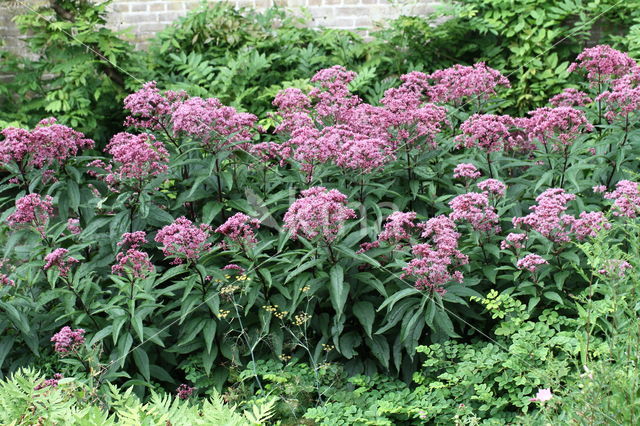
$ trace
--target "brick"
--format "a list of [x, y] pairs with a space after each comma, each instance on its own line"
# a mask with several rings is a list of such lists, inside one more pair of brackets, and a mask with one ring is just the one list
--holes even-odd
[[336, 16], [342, 17], [351, 16], [362, 16], [363, 12], [364, 12], [362, 8], [358, 7], [336, 7], [335, 12], [336, 10]]
[[259, 9], [266, 9], [270, 7], [272, 3], [271, 0], [256, 0], [255, 3], [256, 8]]
[[152, 12], [162, 12], [166, 11], [166, 4], [162, 3], [154, 3], [149, 5], [149, 10]]
[[130, 5], [130, 11], [133, 12], [146, 12], [148, 9], [148, 4], [142, 3], [135, 3]]
[[308, 6], [318, 6], [322, 5], [322, 0], [308, 0]]
[[326, 5], [338, 5], [342, 4], [342, 0], [323, 0], [323, 4]]
[[360, 0], [343, 0], [343, 4], [346, 5], [355, 5], [360, 4]]

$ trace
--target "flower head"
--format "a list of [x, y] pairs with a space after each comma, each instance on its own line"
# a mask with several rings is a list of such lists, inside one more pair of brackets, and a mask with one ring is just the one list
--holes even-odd
[[211, 247], [211, 243], [207, 242], [211, 228], [210, 226], [203, 224], [196, 226], [189, 220], [183, 216], [177, 219], [171, 224], [164, 227], [156, 234], [155, 241], [163, 245], [162, 249], [165, 256], [174, 258], [172, 263], [179, 264], [186, 260], [190, 262], [196, 261], [199, 257]]
[[67, 230], [72, 234], [76, 235], [82, 232], [82, 229], [80, 225], [80, 220], [76, 218], [69, 218], [67, 222]]
[[454, 179], [467, 179], [474, 180], [480, 177], [481, 173], [478, 170], [473, 164], [469, 163], [460, 163], [454, 168], [453, 175]]
[[506, 185], [502, 182], [496, 179], [487, 179], [478, 183], [477, 184], [478, 188], [488, 195], [492, 196], [501, 197], [505, 195], [506, 191]]
[[93, 140], [86, 138], [83, 134], [58, 123], [54, 117], [40, 121], [32, 131], [10, 127], [5, 129], [0, 132], [4, 136], [4, 140], [0, 141], [0, 166], [12, 162], [20, 163], [25, 159], [30, 167], [41, 168], [53, 165], [61, 165], [69, 158], [76, 155], [81, 149], [90, 148], [95, 144]]
[[333, 241], [343, 226], [345, 221], [356, 217], [354, 210], [346, 207], [347, 197], [335, 189], [329, 190], [323, 187], [313, 187], [301, 192], [302, 197], [296, 200], [289, 208], [284, 217], [284, 227], [290, 231], [292, 238], [297, 239], [300, 235], [310, 240], [320, 236], [327, 242]]
[[236, 213], [223, 224], [216, 228], [214, 232], [222, 234], [230, 240], [241, 245], [249, 245], [257, 243], [255, 232], [260, 226], [260, 222], [258, 219], [254, 219], [243, 213]]
[[130, 115], [125, 119], [125, 126], [134, 126], [139, 128], [143, 128], [159, 130], [166, 124], [167, 118], [171, 113], [173, 109], [173, 103], [187, 97], [184, 91], [177, 92], [167, 91], [163, 94], [157, 89], [155, 81], [151, 81], [144, 84], [142, 88], [136, 92], [127, 96], [124, 100], [124, 105], [125, 109], [130, 111]]
[[84, 337], [85, 331], [84, 329], [78, 329], [72, 330], [69, 326], [65, 326], [51, 338], [51, 342], [55, 342], [54, 350], [61, 355], [64, 355], [71, 351], [77, 350], [85, 341]]
[[553, 395], [550, 390], [550, 388], [547, 388], [543, 389], [539, 389], [537, 393], [535, 398], [531, 398], [531, 401], [544, 402], [548, 401], [552, 399]]
[[605, 198], [614, 200], [614, 203], [612, 207], [613, 215], [631, 218], [636, 218], [640, 209], [640, 192], [638, 188], [639, 183], [627, 180], [622, 180], [616, 184], [616, 188], [614, 191], [603, 194]]
[[71, 267], [74, 263], [78, 263], [78, 260], [73, 257], [68, 256], [68, 250], [63, 248], [58, 248], [49, 253], [45, 258], [45, 264], [43, 268], [45, 271], [55, 266], [59, 271], [60, 275], [63, 277], [67, 277]]
[[531, 272], [531, 273], [535, 273], [540, 266], [544, 264], [549, 264], [546, 260], [540, 256], [536, 254], [529, 254], [524, 257], [518, 260], [516, 265], [518, 269], [523, 270], [527, 270]]
[[476, 97], [480, 99], [485, 100], [495, 94], [498, 86], [510, 87], [508, 79], [496, 70], [486, 66], [482, 61], [471, 66], [465, 66], [457, 64], [450, 68], [436, 71], [427, 77], [433, 81], [433, 85], [428, 89], [428, 93], [431, 99], [436, 102], [460, 104], [466, 99]]
[[192, 396], [192, 395], [196, 389], [195, 387], [191, 387], [185, 384], [181, 384], [176, 390], [179, 399], [185, 400]]
[[187, 134], [198, 139], [205, 149], [216, 152], [225, 149], [230, 149], [242, 142], [246, 142], [252, 140], [255, 123], [258, 118], [252, 114], [238, 112], [234, 107], [225, 106], [216, 98], [203, 99], [198, 97], [194, 97], [177, 103], [171, 117], [174, 132]]
[[458, 195], [449, 202], [449, 205], [453, 211], [449, 217], [454, 221], [467, 221], [476, 231], [491, 232], [499, 232], [500, 228], [498, 224], [499, 218], [494, 207], [490, 205], [489, 198], [487, 193], [479, 193], [471, 192], [464, 194]]
[[510, 129], [515, 125], [513, 119], [506, 115], [501, 116], [490, 114], [474, 114], [461, 125], [462, 134], [455, 138], [460, 147], [471, 148], [478, 148], [488, 153], [500, 151], [509, 146], [511, 137], [511, 133]]
[[576, 89], [572, 88], [568, 88], [548, 100], [550, 104], [555, 107], [578, 107], [588, 105], [594, 101], [585, 93]]
[[600, 45], [586, 49], [577, 56], [576, 61], [569, 66], [568, 71], [573, 72], [577, 70], [582, 70], [586, 72], [587, 78], [593, 86], [606, 83], [618, 77], [625, 75], [637, 66], [636, 62], [627, 54], [614, 49], [607, 45]]
[[414, 222], [416, 219], [417, 214], [414, 212], [401, 212], [397, 211], [388, 216], [385, 222], [384, 229], [379, 235], [377, 240], [382, 241], [387, 241], [393, 243], [397, 243], [401, 241], [409, 241], [411, 237], [411, 231], [415, 230], [417, 226]]
[[12, 214], [8, 216], [7, 221], [10, 227], [16, 229], [27, 224], [33, 226], [39, 232], [44, 235], [45, 228], [50, 218], [53, 214], [53, 198], [48, 195], [44, 197], [36, 193], [32, 193], [21, 198], [16, 201], [16, 210]]

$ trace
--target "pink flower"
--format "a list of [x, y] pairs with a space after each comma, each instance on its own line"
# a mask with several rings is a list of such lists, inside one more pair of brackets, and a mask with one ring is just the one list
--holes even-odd
[[427, 77], [435, 83], [427, 90], [430, 97], [434, 102], [461, 104], [464, 99], [475, 98], [485, 100], [496, 94], [495, 88], [498, 86], [510, 87], [509, 81], [501, 73], [494, 69], [487, 67], [482, 61], [472, 66], [465, 66], [457, 64], [450, 68], [436, 71]]
[[591, 132], [594, 128], [588, 121], [584, 112], [571, 107], [563, 107], [551, 108], [545, 107], [529, 112], [530, 117], [526, 123], [526, 129], [529, 140], [537, 140], [548, 149], [553, 150], [563, 150], [572, 143], [582, 132]]
[[600, 45], [586, 49], [576, 57], [576, 61], [569, 66], [568, 71], [573, 72], [579, 69], [586, 71], [588, 80], [590, 81], [592, 86], [604, 84], [615, 78], [623, 76], [637, 66], [636, 62], [625, 53], [616, 50], [607, 45]]
[[354, 210], [346, 207], [347, 197], [335, 189], [329, 190], [323, 187], [313, 187], [301, 192], [302, 197], [296, 200], [289, 208], [284, 217], [284, 227], [290, 231], [292, 239], [297, 239], [300, 235], [307, 239], [312, 240], [319, 236], [328, 243], [334, 240], [346, 220], [356, 217]]
[[76, 156], [79, 150], [93, 147], [95, 141], [85, 138], [83, 134], [63, 125], [57, 124], [55, 117], [40, 121], [32, 131], [10, 127], [5, 129], [0, 132], [4, 136], [4, 140], [0, 142], [0, 165], [5, 165], [11, 162], [21, 163], [24, 159], [28, 159], [28, 165], [35, 168], [41, 168], [53, 165], [62, 165], [70, 156]]
[[59, 381], [60, 380], [64, 378], [64, 376], [63, 375], [59, 373], [55, 373], [52, 379], [47, 379], [42, 382], [34, 387], [34, 390], [39, 390], [43, 389], [47, 387], [51, 387], [55, 388], [58, 387]]
[[43, 268], [45, 271], [55, 266], [59, 271], [60, 275], [63, 277], [67, 277], [71, 267], [74, 263], [78, 263], [78, 260], [68, 255], [68, 250], [63, 248], [57, 248], [45, 257], [45, 264]]
[[101, 168], [110, 173], [104, 179], [112, 189], [116, 189], [118, 185], [124, 183], [134, 186], [137, 190], [141, 190], [144, 183], [168, 171], [169, 154], [162, 142], [156, 141], [153, 135], [145, 133], [138, 135], [123, 132], [115, 135], [106, 147], [106, 151], [113, 156], [110, 164], [106, 165], [100, 160], [93, 161], [89, 166]]
[[474, 180], [480, 177], [482, 175], [473, 164], [467, 163], [459, 163], [454, 169], [453, 177], [456, 179], [470, 179]]
[[198, 139], [202, 146], [209, 151], [215, 152], [226, 149], [231, 149], [241, 142], [246, 142], [252, 140], [255, 123], [258, 119], [254, 114], [241, 113], [232, 107], [225, 106], [216, 98], [203, 99], [198, 97], [193, 97], [181, 102], [176, 103], [175, 109], [172, 114], [171, 120], [174, 132], [187, 134]]
[[545, 259], [538, 255], [534, 254], [529, 254], [523, 258], [518, 260], [516, 265], [518, 269], [523, 270], [527, 270], [531, 272], [531, 273], [535, 273], [539, 266], [549, 263]]
[[640, 108], [640, 67], [633, 73], [620, 78], [614, 81], [610, 90], [605, 91], [596, 98], [596, 101], [603, 102], [606, 109], [605, 116], [609, 122], [613, 122], [619, 117], [625, 120], [625, 127], [629, 127], [629, 116], [637, 112]]
[[116, 264], [111, 267], [112, 274], [121, 276], [130, 275], [136, 279], [144, 279], [150, 274], [154, 272], [155, 268], [150, 259], [148, 253], [141, 251], [136, 248], [130, 248], [124, 253], [121, 252], [116, 255]]
[[619, 278], [623, 278], [625, 276], [626, 270], [633, 268], [628, 262], [618, 259], [610, 259], [604, 262], [604, 267], [597, 272], [605, 276], [614, 276]]
[[546, 388], [544, 389], [539, 389], [537, 393], [535, 398], [531, 398], [530, 400], [536, 402], [534, 401], [540, 402], [544, 402], [548, 401], [552, 399], [553, 395], [550, 390], [550, 388]]
[[555, 107], [575, 107], [584, 106], [589, 104], [594, 101], [585, 93], [576, 89], [572, 88], [567, 88], [562, 92], [552, 97], [549, 101], [550, 104]]
[[353, 135], [356, 137], [347, 139], [337, 151], [335, 163], [340, 167], [357, 171], [361, 174], [369, 173], [376, 169], [383, 167], [391, 159], [387, 154], [388, 145], [386, 139], [371, 138], [367, 138], [360, 135]]
[[51, 342], [55, 342], [54, 350], [61, 355], [65, 355], [70, 351], [76, 351], [85, 341], [84, 337], [85, 331], [84, 329], [77, 329], [73, 330], [69, 327], [65, 326], [51, 338]]
[[461, 221], [468, 221], [475, 231], [492, 232], [499, 232], [500, 228], [498, 224], [499, 218], [494, 208], [490, 206], [487, 193], [477, 193], [471, 192], [457, 196], [450, 201], [449, 205], [453, 211], [450, 215], [451, 219], [456, 222]]
[[245, 268], [242, 267], [236, 264], [228, 264], [221, 269], [224, 271], [237, 271], [238, 274], [243, 275], [244, 275], [246, 271]]
[[455, 223], [446, 216], [442, 215], [417, 225], [423, 230], [421, 237], [429, 240], [429, 244], [417, 244], [412, 247], [412, 253], [414, 257], [403, 269], [402, 278], [408, 277], [413, 278], [417, 289], [428, 289], [443, 295], [446, 291], [444, 285], [453, 281], [462, 283], [464, 278], [462, 272], [456, 269], [460, 266], [468, 263], [468, 258], [457, 249], [460, 234], [455, 231]]
[[581, 241], [589, 237], [594, 239], [597, 235], [597, 233], [603, 229], [610, 229], [611, 225], [602, 212], [581, 212], [578, 219], [575, 220], [571, 225], [571, 232], [574, 233], [577, 240]]
[[337, 65], [330, 68], [321, 70], [311, 78], [311, 83], [318, 83], [318, 87], [312, 89], [309, 93], [309, 97], [316, 102], [315, 107], [315, 111], [321, 120], [327, 120], [333, 124], [348, 124], [350, 112], [354, 108], [361, 103], [360, 98], [351, 94], [348, 88], [348, 84], [356, 77], [356, 73], [347, 70], [343, 67]]
[[521, 249], [525, 247], [525, 241], [529, 240], [526, 234], [513, 233], [509, 233], [506, 238], [502, 241], [500, 246], [501, 250], [504, 250], [512, 248], [516, 250]]
[[236, 213], [223, 224], [216, 228], [214, 232], [222, 234], [230, 240], [243, 246], [257, 243], [255, 232], [260, 226], [260, 222], [258, 219], [254, 219], [243, 213]]
[[146, 232], [142, 231], [136, 231], [131, 233], [124, 233], [121, 238], [121, 240], [117, 244], [118, 247], [124, 247], [136, 249], [143, 245], [147, 243], [146, 236]]
[[490, 114], [474, 114], [461, 125], [462, 134], [454, 138], [459, 147], [472, 148], [478, 148], [487, 153], [496, 152], [500, 151], [509, 146], [511, 135], [510, 129], [514, 126], [514, 122], [512, 118], [508, 116], [501, 116]]
[[594, 186], [592, 189], [594, 193], [604, 193], [607, 189], [608, 188], [604, 185], [596, 185], [598, 186]]
[[181, 384], [176, 390], [179, 399], [185, 400], [192, 396], [193, 392], [197, 389], [195, 387], [191, 387], [185, 384]]
[[496, 179], [487, 179], [483, 181], [478, 183], [477, 184], [478, 188], [483, 191], [489, 195], [492, 195], [500, 197], [504, 196], [506, 192], [506, 185], [502, 182]]
[[416, 228], [416, 224], [414, 222], [416, 219], [416, 212], [398, 212], [398, 211], [391, 214], [386, 220], [383, 231], [379, 234], [378, 239], [380, 241], [386, 241], [394, 243], [397, 243], [404, 240], [409, 241], [411, 237], [411, 232]]
[[638, 190], [638, 184], [639, 183], [627, 180], [622, 180], [616, 184], [616, 190], [604, 194], [604, 198], [614, 200], [614, 203], [612, 207], [613, 215], [616, 216], [622, 216], [630, 218], [635, 218], [640, 210], [640, 193]]
[[514, 217], [512, 221], [514, 225], [532, 229], [554, 242], [560, 243], [569, 241], [569, 231], [565, 228], [570, 225], [576, 220], [573, 216], [561, 214], [567, 210], [567, 203], [575, 199], [575, 195], [566, 193], [562, 188], [550, 188], [545, 191], [536, 198], [537, 205], [530, 207], [532, 213], [523, 217]]
[[75, 218], [69, 218], [67, 222], [67, 228], [72, 234], [76, 235], [82, 232], [82, 228], [80, 227], [80, 223], [79, 219]]
[[177, 219], [171, 224], [164, 227], [156, 234], [155, 241], [163, 245], [162, 249], [165, 256], [170, 257], [174, 257], [173, 264], [181, 264], [185, 259], [189, 262], [194, 262], [205, 252], [210, 249], [212, 243], [207, 243], [211, 229], [208, 225], [202, 224], [198, 227], [185, 217], [183, 216]]
[[53, 214], [53, 198], [48, 195], [43, 198], [41, 195], [33, 193], [25, 196], [16, 201], [16, 210], [12, 214], [8, 216], [7, 221], [10, 227], [16, 229], [27, 224], [34, 226], [37, 231], [44, 235], [46, 225]]
[[188, 97], [184, 91], [179, 92], [167, 91], [163, 94], [157, 89], [155, 81], [151, 81], [144, 84], [142, 88], [136, 92], [127, 96], [124, 101], [124, 108], [130, 111], [131, 114], [125, 120], [125, 126], [133, 126], [155, 130], [159, 130], [166, 126], [168, 117], [174, 109], [173, 103]]

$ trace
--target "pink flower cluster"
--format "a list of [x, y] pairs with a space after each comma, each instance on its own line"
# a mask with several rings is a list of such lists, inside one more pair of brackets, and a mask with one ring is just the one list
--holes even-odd
[[411, 233], [416, 227], [415, 221], [417, 214], [414, 212], [400, 212], [398, 211], [391, 214], [386, 220], [383, 231], [379, 234], [378, 239], [380, 241], [386, 241], [392, 243], [398, 243], [402, 241], [410, 241], [411, 237]]
[[417, 225], [423, 230], [421, 237], [427, 239], [429, 243], [413, 245], [412, 252], [414, 258], [404, 267], [401, 278], [410, 277], [414, 279], [416, 288], [421, 289], [428, 289], [443, 295], [446, 291], [444, 285], [452, 281], [462, 283], [464, 278], [463, 273], [455, 268], [468, 263], [468, 258], [458, 250], [458, 241], [460, 234], [455, 231], [455, 224], [449, 217], [442, 215]]
[[176, 390], [179, 399], [184, 400], [190, 398], [196, 389], [195, 387], [191, 387], [185, 384], [181, 384]]
[[535, 402], [544, 402], [548, 401], [552, 399], [553, 395], [550, 390], [550, 388], [545, 388], [543, 389], [539, 389], [536, 395], [536, 397], [530, 399], [530, 401]]
[[54, 350], [61, 355], [64, 355], [71, 351], [77, 350], [85, 341], [84, 337], [85, 331], [84, 329], [78, 329], [72, 330], [69, 326], [65, 326], [51, 338], [51, 342], [55, 342]]
[[9, 226], [15, 229], [27, 224], [34, 226], [37, 231], [42, 235], [44, 235], [46, 225], [53, 214], [53, 198], [48, 195], [44, 197], [38, 194], [32, 193], [21, 198], [16, 201], [16, 210], [6, 219]]
[[351, 94], [348, 88], [348, 84], [356, 77], [356, 73], [348, 70], [341, 66], [336, 65], [330, 68], [319, 70], [311, 79], [311, 83], [318, 83], [318, 87], [313, 88], [309, 93], [309, 97], [315, 101], [315, 112], [322, 121], [328, 120], [335, 124], [341, 123], [345, 125], [348, 121], [349, 111], [361, 103], [360, 98]]
[[532, 273], [535, 273], [540, 266], [549, 263], [545, 259], [540, 256], [536, 254], [529, 254], [522, 258], [517, 261], [517, 268], [521, 270], [527, 270]]
[[120, 184], [127, 183], [134, 186], [138, 191], [149, 180], [164, 173], [168, 170], [169, 154], [162, 142], [156, 140], [152, 134], [143, 133], [138, 135], [122, 132], [115, 135], [106, 147], [106, 151], [113, 156], [110, 164], [106, 165], [100, 160], [94, 161], [88, 165], [106, 170], [108, 174], [104, 179], [112, 190], [116, 190]]
[[529, 228], [538, 232], [545, 237], [552, 241], [560, 243], [569, 241], [570, 239], [566, 226], [571, 224], [574, 220], [573, 216], [563, 214], [567, 209], [567, 203], [575, 199], [575, 195], [566, 193], [563, 188], [550, 188], [545, 191], [536, 198], [537, 205], [530, 207], [532, 213], [523, 217], [514, 217], [512, 220], [514, 226]]
[[198, 138], [203, 147], [209, 151], [216, 152], [226, 149], [231, 149], [239, 143], [250, 141], [253, 137], [253, 132], [257, 117], [252, 114], [239, 112], [233, 107], [224, 106], [217, 98], [209, 98], [205, 99], [194, 97], [175, 103], [171, 118], [171, 122], [175, 133], [183, 133]]
[[605, 193], [604, 198], [614, 200], [612, 208], [613, 215], [618, 216], [622, 216], [635, 219], [640, 211], [640, 192], [638, 189], [639, 183], [627, 180], [622, 180], [616, 184], [616, 188], [614, 191]]
[[67, 230], [72, 234], [76, 235], [81, 233], [82, 229], [80, 225], [80, 220], [76, 218], [69, 218], [67, 222]]
[[[15, 282], [11, 279], [5, 273], [1, 272], [0, 273], [0, 287], [8, 286], [11, 287], [15, 287]], [[1, 260], [0, 261], [0, 269], [2, 269], [5, 265], [5, 260], [3, 259]]]
[[457, 136], [455, 139], [459, 147], [472, 148], [477, 148], [487, 153], [496, 152], [511, 148], [513, 144], [512, 140], [513, 136], [511, 131], [515, 124], [514, 119], [505, 115], [500, 116], [491, 114], [474, 114], [461, 124], [462, 134]]
[[173, 264], [181, 264], [185, 260], [189, 262], [194, 262], [211, 247], [211, 243], [207, 242], [211, 228], [209, 225], [203, 224], [196, 226], [189, 220], [183, 216], [177, 219], [171, 224], [164, 227], [156, 234], [155, 241], [163, 245], [162, 249], [165, 256], [170, 257], [174, 257]]
[[456, 179], [467, 179], [474, 180], [480, 178], [481, 174], [478, 170], [473, 164], [469, 163], [460, 163], [454, 168], [453, 173], [453, 177]]
[[323, 187], [313, 187], [301, 192], [301, 198], [297, 199], [289, 208], [284, 217], [284, 228], [289, 230], [293, 239], [297, 239], [300, 235], [310, 240], [320, 237], [327, 243], [333, 242], [345, 221], [356, 217], [354, 210], [346, 207], [348, 197], [334, 189], [328, 190]]
[[593, 102], [593, 101], [586, 93], [576, 89], [572, 88], [567, 88], [560, 93], [556, 95], [549, 99], [550, 104], [555, 107], [576, 107], [585, 106]]
[[465, 66], [457, 64], [450, 68], [436, 71], [427, 77], [434, 82], [428, 89], [430, 99], [435, 102], [461, 104], [465, 99], [470, 100], [474, 98], [485, 100], [491, 96], [496, 94], [496, 88], [499, 86], [510, 87], [509, 80], [496, 70], [488, 67], [482, 61], [472, 66]]
[[629, 74], [612, 82], [610, 90], [605, 91], [596, 97], [596, 101], [602, 101], [606, 107], [605, 117], [609, 122], [613, 122], [618, 117], [625, 118], [628, 127], [630, 115], [637, 113], [640, 108], [640, 69], [636, 69], [633, 74]]
[[34, 387], [34, 390], [41, 390], [47, 387], [51, 387], [55, 388], [58, 387], [59, 381], [60, 380], [64, 378], [64, 376], [63, 375], [59, 373], [55, 373], [52, 379], [47, 379], [40, 383]]
[[506, 185], [502, 182], [496, 179], [487, 179], [478, 183], [477, 182], [477, 187], [485, 193], [490, 197], [503, 197], [506, 193]]
[[116, 256], [117, 264], [112, 265], [112, 273], [118, 275], [123, 276], [129, 274], [136, 279], [144, 279], [155, 270], [154, 266], [151, 262], [148, 253], [139, 250], [140, 246], [147, 243], [145, 231], [137, 231], [132, 233], [126, 233], [122, 235], [122, 239], [117, 244], [118, 247], [127, 247], [126, 252], [119, 252]]
[[602, 212], [581, 212], [578, 218], [564, 213], [567, 209], [567, 203], [575, 199], [575, 195], [566, 193], [562, 188], [550, 188], [535, 198], [538, 204], [529, 208], [533, 212], [523, 217], [515, 217], [511, 220], [515, 226], [535, 230], [548, 239], [556, 243], [565, 243], [570, 241], [572, 237], [579, 241], [583, 240], [589, 237], [595, 237], [600, 230], [610, 229], [611, 225]]
[[599, 45], [594, 47], [586, 49], [577, 56], [576, 61], [569, 66], [568, 71], [573, 72], [577, 70], [584, 70], [587, 74], [587, 78], [593, 86], [600, 84], [605, 84], [614, 79], [622, 76], [630, 72], [633, 68], [637, 67], [637, 63], [627, 54], [614, 49], [607, 45]]
[[77, 155], [79, 150], [94, 147], [94, 141], [86, 138], [83, 134], [63, 125], [57, 124], [55, 118], [50, 118], [41, 121], [32, 131], [11, 127], [6, 128], [0, 132], [5, 137], [0, 143], [0, 166], [13, 162], [20, 164], [25, 161], [30, 167], [41, 168], [56, 164], [61, 166], [69, 157]]
[[503, 241], [502, 241], [500, 246], [501, 250], [512, 249], [516, 251], [524, 248], [527, 240], [528, 240], [528, 236], [526, 234], [514, 233], [509, 233]]
[[627, 270], [633, 267], [627, 262], [623, 260], [617, 259], [609, 259], [604, 265], [598, 272], [600, 274], [608, 277], [612, 277], [623, 278], [625, 275]]
[[219, 233], [223, 235], [233, 242], [242, 245], [240, 246], [251, 245], [257, 243], [255, 232], [260, 226], [260, 221], [242, 213], [236, 213], [223, 224], [216, 228], [214, 232]]
[[489, 198], [487, 193], [479, 193], [471, 192], [464, 194], [458, 195], [449, 202], [449, 206], [453, 210], [449, 217], [455, 222], [462, 221], [468, 222], [474, 230], [484, 232], [500, 232], [499, 218], [494, 207], [490, 205]]
[[163, 95], [157, 87], [155, 81], [151, 81], [144, 84], [142, 88], [136, 92], [127, 96], [124, 101], [124, 107], [132, 113], [125, 120], [125, 126], [131, 126], [156, 130], [160, 130], [167, 125], [168, 118], [174, 109], [173, 103], [187, 98], [186, 93], [182, 91], [178, 92], [170, 91], [165, 91]]
[[43, 267], [44, 270], [47, 270], [53, 267], [56, 267], [62, 277], [67, 277], [69, 272], [72, 265], [79, 262], [75, 257], [68, 256], [68, 250], [63, 248], [58, 248], [49, 253], [45, 258], [45, 264]]
[[581, 133], [593, 131], [594, 127], [588, 121], [584, 112], [571, 107], [561, 107], [553, 108], [543, 107], [529, 112], [530, 118], [526, 119], [526, 132], [530, 140], [537, 140], [546, 148], [552, 150], [563, 150], [572, 143]]

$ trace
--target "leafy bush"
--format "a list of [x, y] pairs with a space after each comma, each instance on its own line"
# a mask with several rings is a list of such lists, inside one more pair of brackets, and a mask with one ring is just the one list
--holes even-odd
[[236, 408], [225, 404], [220, 396], [216, 395], [199, 403], [195, 403], [166, 395], [153, 394], [148, 402], [144, 404], [132, 394], [131, 389], [124, 392], [112, 385], [104, 400], [97, 400], [90, 389], [85, 388], [70, 377], [57, 380], [47, 379], [34, 370], [28, 369], [18, 371], [7, 380], [0, 382], [0, 405], [3, 409], [0, 415], [0, 420], [5, 424], [97, 424], [106, 425], [129, 424], [173, 424], [177, 425], [198, 424], [250, 425], [263, 424], [271, 417], [271, 405], [253, 406], [251, 411], [237, 412]]

